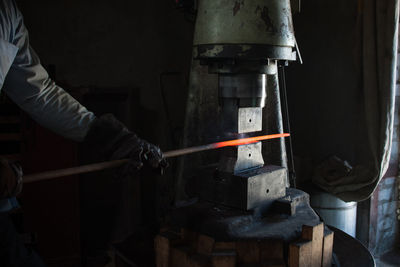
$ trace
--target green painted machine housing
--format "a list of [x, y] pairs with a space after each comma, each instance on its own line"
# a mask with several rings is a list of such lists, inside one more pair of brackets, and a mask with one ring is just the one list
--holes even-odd
[[199, 0], [198, 7], [198, 11], [194, 37], [195, 57], [199, 59], [222, 58], [239, 58], [254, 59], [263, 58], [283, 60], [295, 60], [295, 53], [292, 51], [296, 44], [292, 20], [292, 13], [290, 4], [290, 0], [241, 0], [237, 1], [231, 0]]

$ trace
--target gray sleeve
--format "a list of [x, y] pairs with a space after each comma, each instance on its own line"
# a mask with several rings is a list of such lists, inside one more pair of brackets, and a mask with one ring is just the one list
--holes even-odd
[[93, 113], [89, 111], [50, 79], [46, 71], [40, 63], [39, 58], [29, 45], [29, 39], [28, 32], [23, 22], [23, 17], [19, 11], [15, 6], [12, 22], [13, 39], [12, 44], [19, 48], [13, 63], [6, 77], [3, 89], [10, 98], [40, 124], [45, 127], [67, 138], [77, 141], [82, 141], [86, 135], [92, 122], [95, 117]]

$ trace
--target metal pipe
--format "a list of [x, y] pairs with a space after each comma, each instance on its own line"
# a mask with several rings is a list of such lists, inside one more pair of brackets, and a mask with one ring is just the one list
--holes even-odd
[[[282, 86], [280, 86], [281, 90], [280, 92], [281, 94], [283, 122], [284, 126], [284, 131], [290, 132], [289, 110], [288, 109], [287, 95], [285, 75], [284, 67], [282, 66], [283, 67], [279, 67], [279, 75], [280, 77], [279, 82], [280, 80]], [[296, 182], [296, 177], [294, 161], [293, 148], [292, 144], [291, 135], [290, 137], [286, 139], [286, 145], [288, 165], [289, 179], [289, 180], [291, 187], [295, 188], [297, 187]]]
[[[74, 175], [92, 172], [118, 167], [129, 162], [131, 159], [123, 159], [119, 160], [115, 160], [97, 163], [63, 169], [56, 170], [39, 173], [30, 175], [26, 175], [23, 179], [24, 183], [29, 183], [46, 180], [73, 175]], [[291, 136], [285, 132], [284, 134], [277, 134], [246, 138], [220, 142], [204, 145], [169, 151], [164, 153], [164, 158], [169, 158], [176, 157], [199, 152], [209, 150], [216, 149], [229, 146], [235, 146], [253, 143], [265, 140]]]
[[[271, 75], [267, 75], [267, 92], [266, 107], [263, 111], [264, 126], [265, 132], [272, 132], [283, 133], [284, 131], [281, 102], [279, 82], [278, 74], [277, 72]], [[270, 142], [263, 146], [263, 153], [265, 162], [269, 164], [280, 166], [286, 168], [288, 167], [285, 140], [275, 140], [272, 142]], [[286, 186], [290, 187], [289, 179], [287, 176]]]

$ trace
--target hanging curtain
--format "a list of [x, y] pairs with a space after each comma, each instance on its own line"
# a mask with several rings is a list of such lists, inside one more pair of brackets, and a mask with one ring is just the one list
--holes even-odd
[[371, 195], [388, 168], [391, 152], [393, 130], [395, 103], [396, 75], [398, 40], [399, 0], [359, 0], [359, 8], [360, 38], [361, 50], [359, 51], [362, 75], [362, 96], [360, 100], [364, 102], [365, 120], [365, 133], [366, 139], [364, 161], [343, 176], [330, 177], [323, 170], [314, 175], [313, 182], [327, 191], [336, 195], [346, 201], [358, 201], [366, 199]]

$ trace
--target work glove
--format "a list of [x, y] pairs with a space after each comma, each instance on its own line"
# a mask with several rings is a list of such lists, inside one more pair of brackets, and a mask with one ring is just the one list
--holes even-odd
[[127, 129], [124, 124], [119, 121], [111, 114], [107, 114], [95, 119], [90, 128], [85, 140], [88, 144], [96, 147], [100, 147], [105, 158], [109, 160], [115, 160], [129, 158], [132, 160], [124, 167], [124, 173], [132, 173], [140, 169], [145, 165], [148, 165], [153, 168], [160, 169], [161, 174], [168, 165], [159, 147], [156, 146], [140, 138], [135, 134]]
[[15, 163], [10, 163], [6, 158], [0, 158], [0, 199], [4, 199], [14, 197], [18, 195], [22, 190], [22, 184], [23, 186], [22, 178], [23, 174], [22, 169], [19, 165]]

